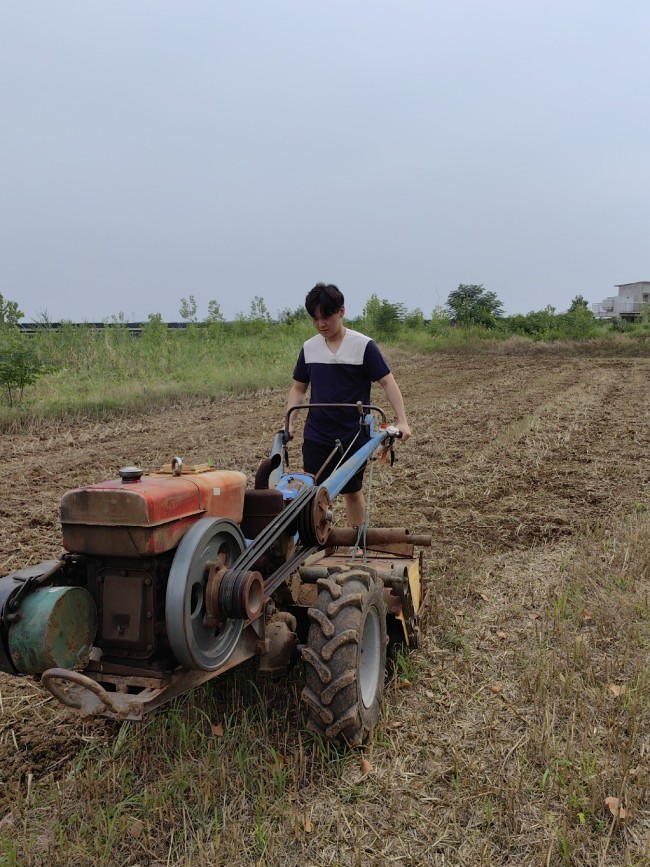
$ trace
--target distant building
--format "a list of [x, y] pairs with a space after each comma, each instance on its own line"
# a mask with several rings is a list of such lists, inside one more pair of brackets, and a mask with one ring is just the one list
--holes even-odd
[[602, 302], [592, 304], [592, 312], [596, 318], [609, 319], [618, 318], [632, 320], [641, 313], [644, 308], [650, 305], [650, 281], [640, 281], [615, 286], [618, 290], [618, 296], [605, 298]]

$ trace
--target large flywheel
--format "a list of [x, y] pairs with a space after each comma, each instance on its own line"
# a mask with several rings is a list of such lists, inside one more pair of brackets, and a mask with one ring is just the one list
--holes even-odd
[[206, 609], [206, 591], [210, 572], [217, 566], [229, 568], [245, 549], [245, 539], [238, 525], [227, 518], [206, 518], [199, 519], [187, 532], [179, 545], [173, 560], [167, 584], [165, 612], [168, 638], [173, 652], [180, 664], [189, 670], [215, 671], [227, 662], [234, 650], [242, 633], [244, 620], [226, 619], [216, 625]]

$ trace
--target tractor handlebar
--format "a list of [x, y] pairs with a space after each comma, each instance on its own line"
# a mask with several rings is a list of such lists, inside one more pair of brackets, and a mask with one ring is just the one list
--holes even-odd
[[[386, 425], [387, 420], [385, 411], [381, 407], [374, 405], [365, 405], [360, 401], [355, 404], [345, 403], [319, 403], [297, 404], [289, 408], [286, 414], [283, 428], [281, 432], [283, 435], [283, 442], [287, 444], [294, 436], [289, 434], [289, 421], [292, 413], [302, 410], [308, 411], [312, 408], [357, 408], [362, 421], [368, 413], [375, 412], [380, 416], [382, 425]], [[398, 434], [390, 434], [396, 436], [401, 436], [401, 432]]]

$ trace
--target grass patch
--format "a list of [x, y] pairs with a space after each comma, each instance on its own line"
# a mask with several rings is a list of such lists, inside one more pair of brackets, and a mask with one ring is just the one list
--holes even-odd
[[[140, 337], [134, 337], [120, 321], [99, 331], [87, 325], [64, 324], [60, 331], [46, 326], [26, 338], [47, 373], [25, 389], [23, 399], [13, 406], [0, 403], [0, 430], [20, 429], [43, 419], [84, 417], [99, 418], [126, 413], [130, 415], [172, 402], [176, 403], [195, 398], [215, 401], [229, 394], [241, 394], [290, 384], [292, 371], [302, 342], [314, 333], [310, 321], [301, 320], [288, 323], [245, 320], [228, 323], [194, 325], [184, 330], [173, 330], [156, 320], [146, 324]], [[546, 354], [637, 357], [650, 355], [650, 334], [644, 330], [622, 333], [600, 329], [597, 335], [579, 339], [539, 340], [477, 325], [461, 327], [404, 327], [390, 336], [371, 333], [385, 348], [398, 347], [409, 352], [463, 354]], [[351, 327], [368, 330], [364, 321], [352, 321]]]
[[94, 739], [79, 755], [66, 779], [33, 786], [30, 798], [20, 801], [5, 822], [0, 844], [5, 863], [25, 865], [51, 863], [62, 865], [191, 864], [195, 865], [277, 863], [288, 841], [307, 841], [314, 832], [309, 830], [314, 799], [334, 786], [345, 803], [363, 800], [363, 787], [347, 779], [351, 767], [358, 768], [358, 755], [312, 737], [305, 732], [298, 696], [302, 681], [293, 677], [289, 683], [256, 682], [250, 671], [242, 670], [183, 697], [143, 725], [107, 723], [103, 737]]
[[27, 393], [21, 404], [14, 407], [0, 406], [0, 428], [23, 427], [46, 418], [97, 417], [143, 411], [162, 404], [200, 398], [213, 401], [230, 394], [242, 394], [281, 385], [288, 385], [305, 331], [294, 327], [268, 326], [254, 333], [229, 332], [217, 329], [189, 329], [183, 332], [161, 331], [154, 339], [136, 338], [123, 331], [108, 329], [101, 331], [80, 327], [76, 331], [50, 332], [35, 335], [33, 339], [40, 342], [39, 353], [50, 360], [50, 373], [39, 380]]

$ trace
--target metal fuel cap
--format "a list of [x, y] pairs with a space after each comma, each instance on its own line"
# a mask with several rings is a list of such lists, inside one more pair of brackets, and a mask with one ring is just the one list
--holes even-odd
[[124, 484], [137, 482], [141, 479], [144, 472], [141, 468], [134, 466], [127, 466], [129, 467], [124, 467], [119, 470], [119, 474]]

